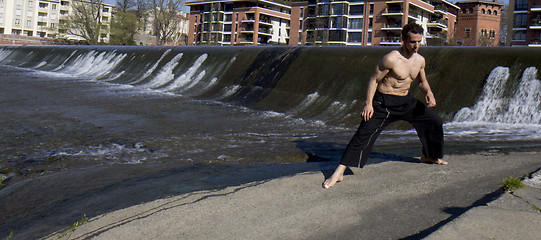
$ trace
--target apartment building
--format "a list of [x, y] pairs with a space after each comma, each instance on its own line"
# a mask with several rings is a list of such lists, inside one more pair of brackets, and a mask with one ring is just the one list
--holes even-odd
[[499, 46], [499, 37], [501, 16], [503, 4], [499, 3], [495, 0], [491, 1], [475, 0], [469, 0], [465, 1], [456, 2], [456, 5], [460, 7], [460, 11], [458, 15], [458, 22], [456, 28], [455, 39], [458, 45], [471, 46]]
[[[64, 17], [72, 13], [71, 4], [71, 0], [0, 0], [0, 34], [5, 34], [34, 37], [49, 38], [55, 37], [70, 40], [84, 40], [80, 37], [66, 34], [58, 34], [58, 25], [60, 20]], [[114, 6], [103, 3], [101, 18], [103, 24], [108, 26], [111, 19]], [[101, 39], [108, 43], [109, 34], [104, 32]]]
[[[412, 21], [421, 25], [425, 30], [425, 36], [423, 44], [434, 45], [441, 45], [448, 41], [452, 36], [456, 21], [458, 6], [445, 0], [354, 0], [344, 1], [322, 0], [310, 0], [300, 7], [302, 12], [298, 43], [302, 45], [307, 44], [339, 45], [344, 46], [389, 46], [401, 44], [400, 34], [402, 27]], [[297, 7], [299, 3], [291, 5]], [[291, 12], [296, 12], [294, 8]]]
[[186, 3], [190, 7], [189, 22], [188, 44], [205, 44], [228, 45], [253, 45], [268, 44], [285, 45], [289, 43], [289, 31], [291, 7], [283, 3], [267, 0], [199, 0]]
[[515, 0], [514, 10], [513, 29], [512, 45], [526, 45], [532, 47], [541, 47], [541, 0]]
[[268, 0], [200, 0], [186, 3], [191, 7], [190, 16], [190, 23], [189, 44], [254, 44], [323, 45], [356, 46], [385, 46], [400, 45], [400, 29], [409, 22], [414, 21], [423, 26], [425, 33], [424, 44], [435, 45], [442, 45], [452, 37], [459, 7], [445, 0], [319, 0], [295, 1], [287, 5], [280, 2]]

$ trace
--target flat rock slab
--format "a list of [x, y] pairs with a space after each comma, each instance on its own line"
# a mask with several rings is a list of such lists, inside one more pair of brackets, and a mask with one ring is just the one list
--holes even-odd
[[[521, 228], [508, 224], [495, 231], [492, 219], [501, 219], [509, 222], [524, 221], [541, 226], [537, 213], [530, 211], [520, 211], [502, 208], [495, 212], [485, 205], [501, 196], [500, 184], [505, 177], [521, 177], [538, 169], [541, 165], [539, 152], [497, 154], [489, 156], [479, 155], [452, 155], [445, 158], [450, 164], [446, 166], [400, 161], [389, 161], [367, 166], [363, 169], [352, 169], [353, 174], [345, 176], [344, 181], [327, 190], [320, 186], [328, 172], [324, 169], [271, 180], [261, 181], [215, 191], [202, 191], [161, 199], [98, 216], [70, 233], [72, 239], [93, 237], [97, 239], [417, 239], [429, 236], [437, 240], [441, 236], [456, 236], [452, 239], [477, 239], [490, 238], [507, 231], [513, 234], [524, 233], [524, 237], [506, 239], [526, 239], [531, 236], [540, 236], [538, 228]], [[472, 238], [468, 237], [472, 228], [479, 229]], [[435, 232], [447, 228], [453, 235]], [[480, 214], [484, 219], [471, 218], [466, 216]], [[58, 235], [52, 234], [49, 238], [56, 239]]]

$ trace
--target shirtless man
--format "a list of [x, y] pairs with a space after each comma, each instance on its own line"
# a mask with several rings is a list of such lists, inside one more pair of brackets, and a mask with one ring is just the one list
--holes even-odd
[[[446, 161], [438, 159], [443, 157], [443, 135], [442, 120], [431, 108], [436, 106], [436, 100], [427, 80], [425, 72], [425, 60], [418, 52], [421, 43], [423, 31], [422, 27], [414, 23], [410, 23], [402, 28], [402, 47], [398, 50], [394, 50], [384, 56], [369, 80], [365, 106], [361, 114], [362, 118], [361, 124], [345, 150], [340, 163], [331, 177], [323, 181], [323, 188], [329, 188], [343, 180], [343, 174], [348, 166], [362, 168], [365, 164], [370, 152], [377, 137], [386, 126], [395, 121], [402, 120], [410, 122], [416, 129], [423, 146], [420, 162], [447, 165]], [[419, 89], [426, 94], [425, 99], [427, 106], [409, 94], [410, 85], [414, 80], [418, 81]]]

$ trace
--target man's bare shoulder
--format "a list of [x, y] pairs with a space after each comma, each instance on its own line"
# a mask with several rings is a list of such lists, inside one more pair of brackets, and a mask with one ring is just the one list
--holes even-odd
[[391, 59], [395, 59], [401, 56], [400, 52], [397, 50], [392, 50], [391, 52], [387, 53], [384, 57], [384, 58]]
[[394, 50], [388, 53], [384, 56], [383, 57], [380, 64], [386, 68], [390, 69], [399, 58], [401, 55], [399, 51], [398, 50]]
[[414, 60], [419, 63], [423, 66], [425, 65], [425, 58], [421, 55], [417, 53], [416, 52], [413, 56], [415, 58]]

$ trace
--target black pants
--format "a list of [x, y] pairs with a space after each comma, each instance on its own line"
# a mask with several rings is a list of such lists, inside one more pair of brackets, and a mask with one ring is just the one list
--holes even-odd
[[412, 124], [416, 130], [423, 147], [422, 152], [426, 157], [433, 158], [442, 158], [444, 138], [443, 133], [443, 122], [439, 116], [432, 110], [411, 95], [403, 96], [387, 95], [376, 91], [373, 102], [374, 114], [368, 121], [362, 121], [358, 129], [349, 143], [343, 155], [340, 163], [347, 166], [362, 168], [365, 164], [376, 140], [376, 139], [385, 127], [398, 120], [405, 120]]

